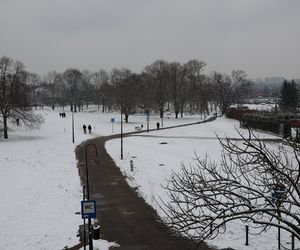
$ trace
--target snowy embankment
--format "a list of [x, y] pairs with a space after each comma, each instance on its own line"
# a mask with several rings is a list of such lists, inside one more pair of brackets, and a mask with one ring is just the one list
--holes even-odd
[[[119, 151], [119, 140], [114, 140], [107, 142], [106, 147], [117, 164], [128, 178], [128, 181], [131, 186], [136, 187], [147, 202], [157, 209], [158, 213], [163, 216], [162, 212], [157, 204], [160, 198], [165, 201], [169, 200], [162, 186], [166, 186], [167, 180], [170, 176], [172, 171], [180, 171], [182, 162], [184, 165], [195, 164], [195, 153], [199, 156], [209, 155], [213, 161], [219, 162], [221, 148], [216, 137], [216, 133], [221, 138], [225, 136], [232, 138], [239, 138], [236, 128], [247, 134], [247, 131], [239, 128], [239, 122], [222, 117], [213, 122], [200, 124], [191, 126], [167, 130], [154, 131], [149, 133], [145, 133], [146, 137], [140, 135], [124, 138], [124, 160], [120, 160]], [[264, 250], [273, 249], [277, 249], [277, 228], [272, 228], [267, 232], [260, 235], [252, 235], [258, 232], [250, 224], [249, 246], [245, 246], [245, 224], [238, 221], [233, 221], [227, 225], [226, 233], [220, 235], [207, 243], [222, 248], [230, 247], [236, 249], [247, 249], [251, 250], [258, 249]], [[281, 242], [286, 248], [291, 248], [291, 235], [281, 230]], [[275, 136], [263, 133], [257, 133], [260, 138], [274, 138]], [[130, 172], [130, 162], [132, 159], [134, 166], [134, 171]], [[277, 147], [276, 142], [272, 146]], [[297, 247], [300, 242], [296, 242]]]

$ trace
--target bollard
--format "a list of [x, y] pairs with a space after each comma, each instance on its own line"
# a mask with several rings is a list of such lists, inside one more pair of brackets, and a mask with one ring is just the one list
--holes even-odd
[[130, 160], [130, 169], [132, 173], [133, 170], [133, 160]]
[[100, 238], [100, 226], [98, 225], [94, 225], [93, 230], [93, 239], [95, 240], [99, 240]]
[[246, 240], [245, 245], [248, 246], [249, 244], [248, 240], [249, 230], [249, 226], [247, 225], [245, 226], [246, 232]]
[[[281, 248], [281, 235], [280, 228], [278, 225], [278, 249], [280, 250]], [[278, 221], [278, 224], [280, 224], [280, 221]]]

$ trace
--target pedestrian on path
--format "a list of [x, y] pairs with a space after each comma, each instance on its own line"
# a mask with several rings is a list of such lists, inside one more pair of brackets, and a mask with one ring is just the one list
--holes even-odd
[[83, 128], [84, 134], [86, 134], [86, 125], [84, 123]]
[[158, 131], [160, 127], [160, 123], [158, 122], [156, 123], [157, 129]]
[[91, 134], [91, 132], [92, 128], [90, 124], [89, 123], [88, 128], [89, 134]]

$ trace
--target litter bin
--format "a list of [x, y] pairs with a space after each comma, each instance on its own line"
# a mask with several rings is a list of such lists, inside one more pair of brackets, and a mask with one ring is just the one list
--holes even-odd
[[95, 225], [93, 228], [93, 239], [96, 240], [100, 239], [100, 226], [99, 225]]

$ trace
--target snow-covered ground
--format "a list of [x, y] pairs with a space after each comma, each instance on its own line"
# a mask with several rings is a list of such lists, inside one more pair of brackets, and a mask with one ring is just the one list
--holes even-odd
[[[66, 110], [66, 118], [59, 118], [59, 110], [52, 111], [48, 108], [36, 111], [44, 116], [45, 122], [40, 129], [27, 129], [22, 126], [10, 128], [8, 141], [0, 137], [0, 216], [0, 249], [10, 250], [21, 249], [61, 249], [65, 247], [76, 245], [79, 241], [77, 237], [78, 226], [82, 223], [81, 216], [75, 213], [80, 211], [80, 203], [82, 196], [82, 192], [75, 159], [74, 147], [92, 136], [107, 135], [120, 132], [120, 114], [103, 114], [90, 107], [89, 112], [79, 112], [74, 114], [75, 133], [75, 144], [72, 143], [72, 129], [71, 114]], [[124, 125], [124, 132], [134, 131], [134, 127], [143, 124], [146, 128], [145, 115], [129, 116], [129, 123]], [[93, 135], [83, 134], [82, 127], [84, 123], [93, 127]], [[154, 119], [150, 119], [150, 128], [154, 128], [157, 121]], [[168, 125], [173, 124], [175, 119], [171, 118], [164, 121]], [[101, 244], [103, 249], [107, 249], [107, 244]], [[116, 119], [112, 127], [111, 118]], [[185, 121], [191, 121], [188, 117]]]
[[[138, 187], [139, 191], [148, 203], [155, 207], [162, 216], [164, 215], [157, 204], [161, 199], [167, 202], [168, 198], [161, 186], [166, 186], [167, 180], [173, 171], [180, 171], [181, 163], [187, 165], [195, 163], [195, 153], [199, 156], [203, 156], [208, 155], [217, 162], [220, 160], [220, 154], [221, 148], [216, 137], [216, 133], [221, 138], [225, 136], [233, 138], [239, 138], [238, 134], [235, 128], [239, 129], [239, 123], [237, 121], [228, 119], [222, 117], [213, 122], [167, 130], [154, 131], [147, 134], [147, 138], [139, 135], [125, 138], [124, 145], [124, 160], [120, 160], [119, 151], [119, 143], [118, 139], [107, 142], [106, 147], [117, 164], [126, 175], [131, 186]], [[277, 249], [277, 229], [273, 228], [267, 232], [260, 235], [251, 235], [258, 232], [250, 225], [249, 246], [245, 246], [245, 224], [235, 221], [227, 224], [227, 232], [208, 242], [210, 244], [222, 248], [230, 247], [236, 249], [247, 249], [252, 250], [257, 249], [262, 250], [273, 249]], [[291, 236], [281, 230], [282, 237], [281, 242], [286, 248], [291, 248]], [[256, 133], [261, 138], [274, 138], [275, 136], [263, 133]], [[130, 159], [134, 164], [134, 171], [130, 172]], [[242, 131], [247, 134], [246, 130], [240, 129]], [[277, 147], [275, 142], [273, 147]], [[299, 246], [299, 241], [296, 245]]]
[[[36, 111], [44, 115], [45, 122], [40, 129], [27, 129], [22, 126], [18, 127], [13, 127], [9, 134], [10, 140], [0, 139], [0, 194], [1, 198], [0, 209], [1, 218], [0, 239], [0, 249], [61, 249], [67, 246], [73, 246], [79, 242], [76, 236], [79, 226], [82, 222], [80, 215], [74, 213], [80, 212], [80, 203], [82, 196], [80, 181], [77, 170], [74, 150], [76, 145], [93, 136], [107, 135], [120, 132], [120, 113], [103, 114], [90, 107], [88, 112], [79, 112], [74, 114], [75, 133], [75, 144], [72, 143], [71, 114], [66, 110], [67, 118], [60, 118], [58, 114], [61, 110], [52, 111], [48, 108]], [[147, 137], [135, 136], [124, 139], [124, 160], [120, 161], [120, 140], [114, 140], [107, 143], [107, 149], [123, 172], [130, 177], [132, 186], [139, 186], [139, 190], [147, 202], [156, 207], [155, 199], [159, 196], [166, 197], [161, 185], [165, 183], [170, 174], [171, 170], [178, 171], [182, 161], [187, 164], [193, 162], [194, 150], [199, 156], [208, 153], [217, 161], [220, 149], [215, 136], [216, 132], [220, 137], [226, 135], [232, 137], [237, 136], [234, 126], [238, 126], [237, 122], [218, 117], [217, 121], [181, 128], [144, 133]], [[245, 237], [244, 226], [239, 223], [233, 223], [228, 232], [209, 243], [223, 248], [228, 246], [238, 249], [276, 249], [276, 233], [270, 231], [260, 236], [250, 236], [250, 246], [244, 247]], [[146, 129], [146, 117], [142, 115], [129, 116], [129, 123], [124, 125], [124, 132], [134, 131], [135, 127], [142, 125]], [[188, 116], [183, 119], [164, 118], [164, 126], [171, 126], [176, 124], [200, 121], [200, 117]], [[82, 124], [91, 124], [93, 129], [92, 135], [82, 133]], [[100, 241], [94, 243], [101, 250], [107, 249], [112, 243]], [[150, 128], [154, 128], [157, 121], [161, 122], [157, 116], [150, 116]], [[134, 171], [130, 172], [130, 160], [134, 161]], [[290, 240], [287, 234], [283, 242]], [[110, 122], [112, 118], [116, 119], [114, 123]]]

